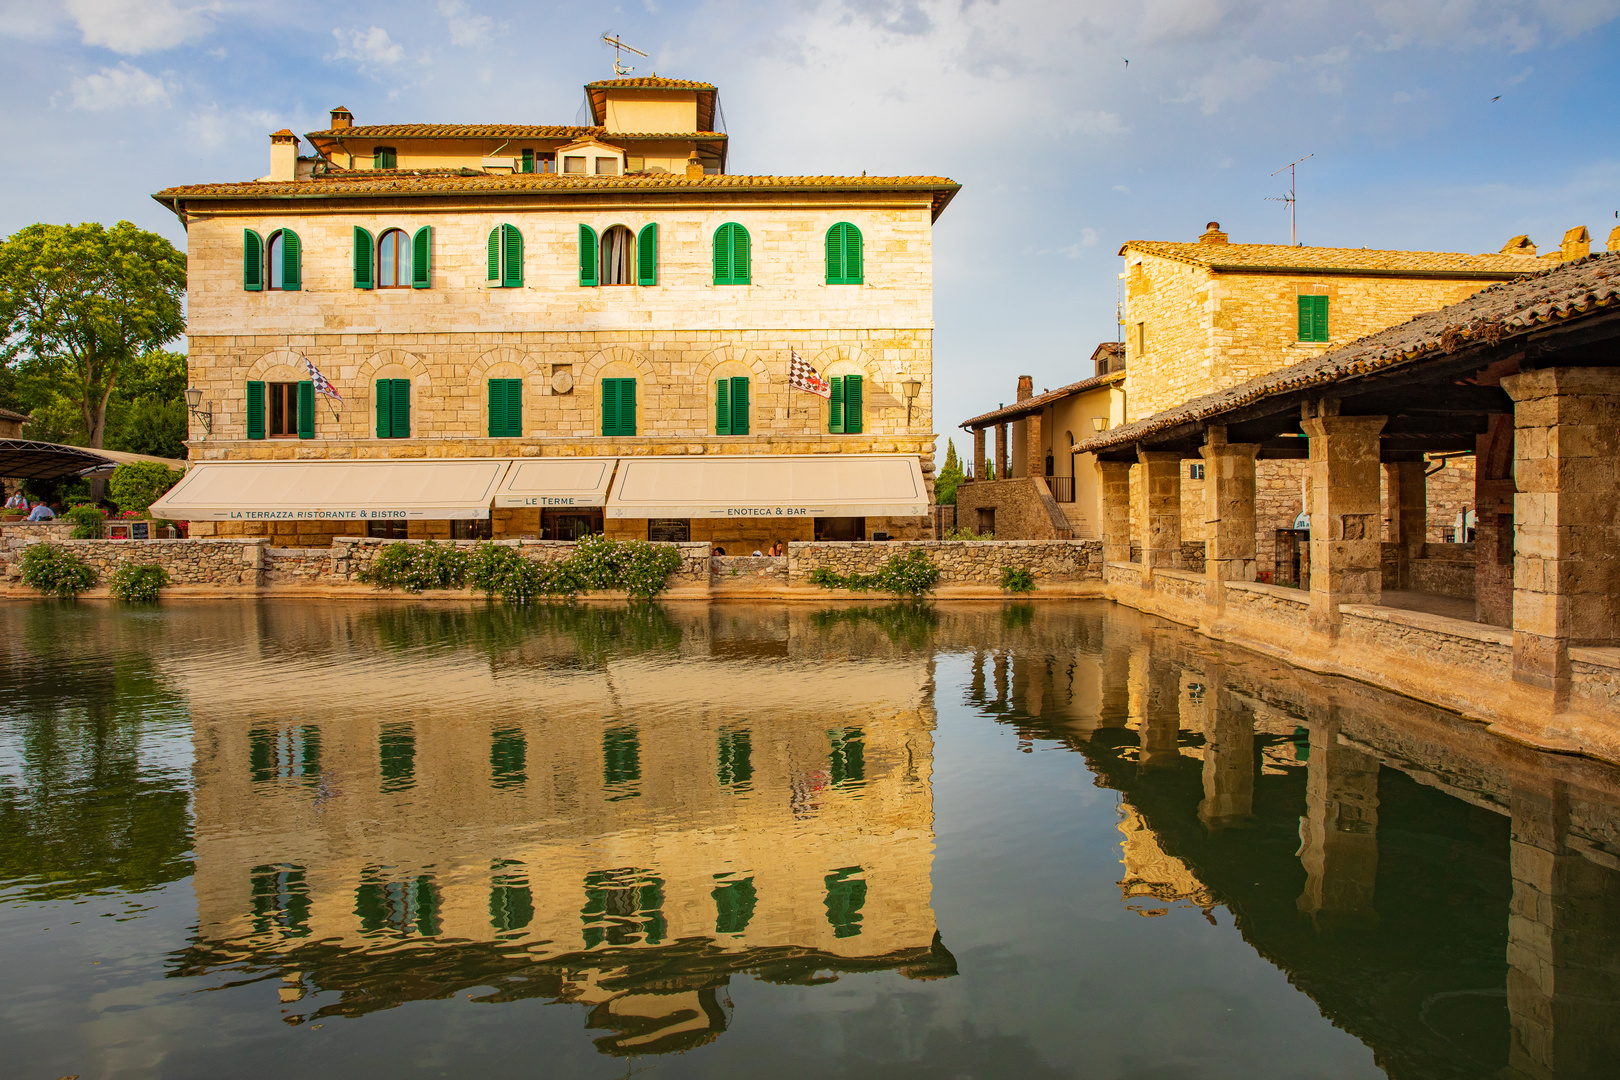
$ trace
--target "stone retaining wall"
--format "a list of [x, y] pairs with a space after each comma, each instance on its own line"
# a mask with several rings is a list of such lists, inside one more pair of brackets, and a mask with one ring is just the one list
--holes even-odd
[[999, 586], [1003, 568], [1029, 569], [1034, 575], [1037, 585], [1101, 581], [1102, 558], [1100, 541], [1033, 540], [992, 542], [954, 541], [837, 542], [792, 543], [788, 549], [788, 584], [795, 586], [809, 585], [809, 575], [823, 566], [842, 576], [876, 573], [890, 557], [915, 549], [924, 550], [940, 571], [939, 585]]
[[[51, 540], [79, 557], [96, 571], [99, 583], [104, 586], [111, 574], [121, 566], [157, 564], [165, 569], [174, 585], [252, 586], [259, 583], [259, 575], [264, 563], [265, 540], [256, 539], [166, 540]], [[8, 584], [20, 586], [22, 544], [13, 547], [14, 538], [8, 536], [0, 553], [0, 574]]]
[[776, 586], [785, 587], [788, 583], [788, 557], [721, 556], [711, 558], [708, 582], [711, 588]]

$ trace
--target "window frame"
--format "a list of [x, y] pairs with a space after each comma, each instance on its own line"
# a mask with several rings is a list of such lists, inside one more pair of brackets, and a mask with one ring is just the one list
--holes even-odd
[[[864, 285], [864, 237], [860, 229], [849, 221], [840, 221], [829, 227], [824, 238], [826, 265], [825, 283], [829, 285]], [[850, 256], [850, 239], [852, 235], [854, 242], [853, 261]], [[838, 252], [835, 256], [835, 239]], [[850, 273], [851, 261], [854, 268]]]
[[[597, 236], [596, 244], [597, 272], [597, 283], [600, 288], [634, 286], [639, 284], [638, 238], [636, 231], [623, 224], [614, 224], [601, 231]], [[616, 229], [621, 231], [628, 237], [628, 244], [623, 261], [623, 281], [609, 282], [608, 238]]]
[[390, 146], [373, 146], [373, 171], [398, 169], [397, 158], [397, 148]]
[[[413, 287], [414, 269], [414, 240], [411, 234], [398, 227], [387, 227], [377, 235], [374, 250], [374, 280], [376, 289], [408, 289]], [[383, 253], [386, 240], [391, 236], [399, 238], [394, 242], [393, 274], [394, 284], [386, 284]]]
[[298, 382], [267, 382], [265, 384], [265, 434], [267, 439], [278, 439], [297, 438], [299, 417], [298, 403]]
[[[1330, 315], [1330, 296], [1324, 293], [1299, 293], [1296, 297], [1296, 333], [1298, 342], [1309, 344], [1325, 344], [1330, 342], [1331, 320]], [[1311, 309], [1307, 315], [1307, 308]]]
[[[613, 377], [600, 379], [599, 405], [601, 418], [600, 430], [603, 438], [632, 438], [637, 436], [639, 419], [636, 400], [636, 377]], [[630, 392], [628, 431], [623, 423], [624, 403], [622, 398], [615, 401], [611, 429], [607, 404], [608, 386], [614, 384], [616, 397], [621, 393], [624, 385], [628, 384]]]

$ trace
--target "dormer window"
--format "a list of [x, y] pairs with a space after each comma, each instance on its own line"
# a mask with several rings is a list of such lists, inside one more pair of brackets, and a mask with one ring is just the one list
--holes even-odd
[[569, 155], [564, 157], [564, 174], [586, 174], [586, 157], [579, 155]]
[[597, 156], [594, 162], [594, 172], [598, 175], [619, 175], [619, 163], [616, 157]]
[[397, 156], [396, 149], [391, 147], [375, 147], [373, 154], [373, 170], [391, 170], [397, 168]]

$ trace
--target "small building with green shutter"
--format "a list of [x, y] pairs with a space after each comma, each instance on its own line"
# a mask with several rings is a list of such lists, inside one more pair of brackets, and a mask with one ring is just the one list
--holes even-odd
[[[714, 85], [656, 77], [610, 79], [588, 85], [589, 125], [359, 124], [340, 106], [325, 131], [271, 135], [271, 174], [256, 181], [178, 185], [154, 196], [187, 226], [189, 384], [200, 392], [188, 443], [201, 474], [173, 497], [193, 518], [193, 535], [270, 535], [283, 543], [318, 547], [337, 535], [575, 538], [586, 533], [709, 541], [734, 553], [794, 540], [928, 536], [933, 475], [931, 230], [958, 186], [944, 177], [733, 176]], [[826, 395], [789, 384], [794, 356], [826, 382]], [[642, 469], [637, 489], [626, 462], [681, 458], [679, 466]], [[300, 467], [312, 461], [353, 462], [357, 469]], [[488, 470], [447, 467], [485, 458]], [[231, 466], [228, 484], [207, 474]]]

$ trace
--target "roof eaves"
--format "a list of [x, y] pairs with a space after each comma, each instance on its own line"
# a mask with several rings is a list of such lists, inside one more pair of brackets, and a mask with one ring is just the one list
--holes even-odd
[[1040, 411], [1046, 406], [1067, 397], [1082, 393], [1121, 381], [1126, 373], [1122, 370], [1088, 378], [998, 409], [962, 422], [959, 426], [965, 429], [981, 428], [1009, 419], [1014, 419]]

